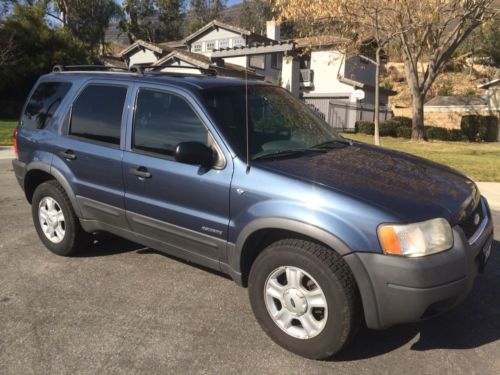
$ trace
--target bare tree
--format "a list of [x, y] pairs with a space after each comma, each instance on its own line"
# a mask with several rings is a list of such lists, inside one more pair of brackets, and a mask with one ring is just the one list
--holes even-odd
[[307, 19], [312, 20], [320, 18], [343, 19], [355, 34], [371, 32], [377, 35], [381, 45], [385, 45], [391, 40], [396, 40], [403, 58], [406, 76], [413, 100], [413, 114], [412, 139], [425, 139], [424, 128], [423, 107], [426, 94], [446, 63], [457, 48], [471, 32], [487, 19], [496, 14], [492, 7], [493, 0], [334, 0], [275, 0], [281, 19]]

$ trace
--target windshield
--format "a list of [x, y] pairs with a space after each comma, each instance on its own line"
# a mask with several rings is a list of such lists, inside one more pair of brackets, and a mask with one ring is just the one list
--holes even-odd
[[[271, 86], [248, 86], [248, 113], [250, 158], [254, 159], [264, 155], [275, 155], [289, 151], [309, 149], [316, 146], [343, 140], [327, 123], [317, 116], [307, 106], [283, 89]], [[245, 86], [205, 90], [201, 93], [218, 124], [220, 129], [229, 140], [240, 156], [244, 156], [246, 152], [245, 110]]]

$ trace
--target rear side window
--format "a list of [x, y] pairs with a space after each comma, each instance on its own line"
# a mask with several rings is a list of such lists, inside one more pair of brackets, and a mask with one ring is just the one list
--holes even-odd
[[204, 126], [199, 118], [188, 103], [183, 99], [177, 96], [168, 93], [145, 89], [141, 89], [137, 97], [134, 124], [133, 145], [134, 149], [143, 151], [156, 153], [168, 156], [173, 156], [176, 146], [180, 143], [189, 141], [202, 143], [208, 146], [208, 131]]
[[71, 87], [71, 83], [65, 82], [42, 82], [37, 87], [30, 98], [23, 115], [22, 122], [22, 126], [31, 129], [44, 129], [49, 120], [54, 114], [67, 93]]
[[119, 86], [93, 85], [89, 85], [83, 91], [74, 103], [72, 108], [69, 134], [76, 136], [107, 143], [115, 145], [119, 145], [120, 141], [121, 123], [127, 88]]

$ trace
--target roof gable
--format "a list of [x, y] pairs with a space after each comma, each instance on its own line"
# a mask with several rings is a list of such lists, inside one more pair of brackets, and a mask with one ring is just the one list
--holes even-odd
[[137, 40], [137, 41], [121, 51], [118, 56], [121, 57], [127, 56], [137, 49], [141, 48], [150, 50], [158, 54], [162, 54], [163, 53], [163, 49], [157, 46], [150, 43], [148, 43], [142, 40]]
[[177, 59], [192, 65], [198, 67], [205, 69], [209, 69], [211, 64], [211, 59], [203, 55], [182, 50], [175, 50], [170, 53], [153, 64], [152, 65], [153, 67], [156, 66], [168, 65], [168, 63]]
[[251, 35], [252, 32], [242, 28], [231, 25], [215, 20], [207, 24], [184, 39], [184, 43], [190, 43], [194, 40], [211, 31], [220, 28], [242, 35]]

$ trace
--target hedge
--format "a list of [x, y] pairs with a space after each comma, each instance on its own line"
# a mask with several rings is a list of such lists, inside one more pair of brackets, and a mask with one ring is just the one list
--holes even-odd
[[357, 121], [355, 124], [355, 132], [357, 133], [361, 133], [370, 135], [374, 135], [374, 123], [369, 121]]
[[397, 123], [399, 128], [400, 127], [411, 128], [412, 126], [412, 119], [408, 117], [400, 116], [396, 116], [390, 119], [393, 123]]
[[499, 129], [498, 128], [498, 117], [491, 115], [484, 116], [476, 115], [467, 115], [462, 117], [461, 122], [461, 127], [462, 131], [471, 142], [478, 141], [493, 142], [497, 141]]
[[448, 136], [448, 131], [446, 128], [430, 126], [426, 126], [424, 132], [425, 130], [425, 134], [428, 139], [434, 139], [446, 141], [449, 137]]
[[400, 138], [404, 138], [409, 139], [411, 138], [412, 131], [411, 127], [401, 126], [396, 129], [396, 136]]

